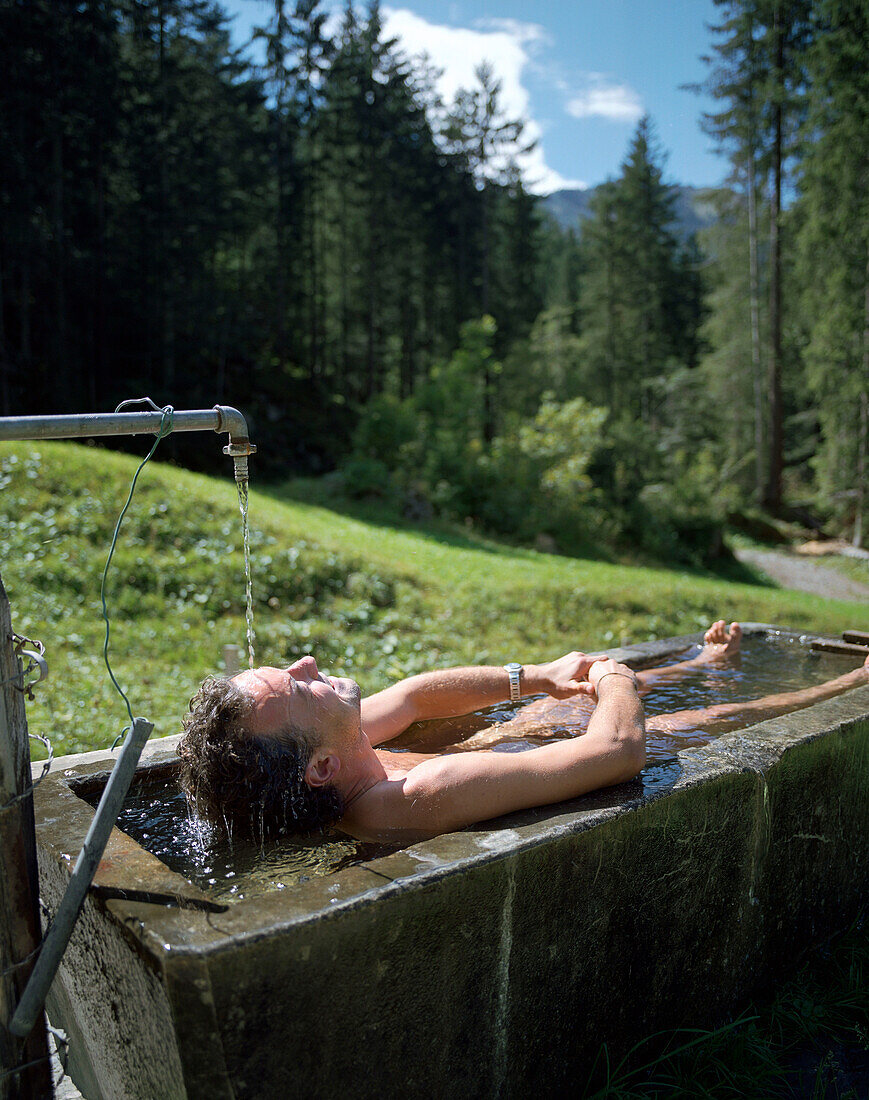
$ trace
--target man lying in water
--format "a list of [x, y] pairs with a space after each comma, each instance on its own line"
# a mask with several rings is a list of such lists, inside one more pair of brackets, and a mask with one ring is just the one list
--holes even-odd
[[[521, 666], [521, 693], [550, 695], [543, 707], [584, 694], [595, 704], [583, 736], [553, 742], [521, 752], [490, 752], [483, 735], [478, 751], [388, 752], [377, 747], [398, 737], [416, 722], [462, 715], [511, 698], [511, 677], [506, 667], [476, 667], [435, 671], [412, 677], [364, 699], [355, 680], [321, 675], [313, 656], [305, 657], [286, 668], [262, 668], [243, 672], [230, 680], [207, 679], [191, 703], [179, 749], [184, 787], [199, 814], [243, 830], [270, 834], [307, 832], [333, 824], [358, 840], [402, 843], [456, 829], [513, 811], [553, 803], [634, 778], [645, 765], [645, 725], [639, 694], [700, 665], [729, 656], [740, 647], [741, 629], [719, 620], [706, 634], [706, 645], [697, 657], [674, 666], [635, 673], [615, 660], [573, 652], [548, 663]], [[827, 684], [759, 701], [780, 710], [794, 709], [869, 680], [866, 666]], [[723, 717], [722, 706], [655, 718], [698, 725], [708, 716]]]

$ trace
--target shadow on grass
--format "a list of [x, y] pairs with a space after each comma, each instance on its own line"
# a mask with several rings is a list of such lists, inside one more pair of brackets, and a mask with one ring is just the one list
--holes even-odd
[[[332, 494], [313, 479], [295, 479], [291, 481], [257, 484], [257, 491], [279, 503], [293, 503], [318, 507], [366, 524], [400, 533], [409, 533], [419, 538], [454, 548], [478, 551], [517, 558], [538, 558], [542, 552], [529, 547], [510, 543], [506, 538], [502, 540], [442, 519], [414, 520], [404, 516], [388, 502], [377, 500], [352, 500]], [[569, 554], [556, 553], [551, 556], [616, 564], [618, 559], [604, 547], [588, 543]]]
[[708, 570], [710, 574], [719, 579], [731, 582], [770, 589], [777, 587], [764, 573], [752, 565], [739, 561], [736, 557], [731, 556], [721, 559], [720, 565]]
[[[474, 550], [505, 557], [536, 560], [546, 552], [513, 543], [506, 537], [501, 539], [436, 517], [426, 520], [415, 520], [402, 515], [395, 505], [379, 499], [353, 500], [334, 493], [318, 479], [297, 478], [289, 481], [267, 482], [257, 486], [258, 491], [276, 501], [319, 507], [365, 524], [399, 533], [409, 533], [420, 539], [457, 549]], [[719, 560], [705, 565], [619, 552], [613, 548], [589, 541], [568, 552], [554, 552], [549, 556], [575, 560], [673, 570], [699, 578], [712, 579], [769, 589], [778, 588], [760, 569], [737, 559], [728, 549]]]

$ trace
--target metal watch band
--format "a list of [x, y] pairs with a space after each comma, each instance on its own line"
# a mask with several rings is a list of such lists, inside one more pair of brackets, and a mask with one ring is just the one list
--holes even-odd
[[523, 669], [522, 665], [516, 662], [511, 662], [503, 666], [509, 677], [510, 683], [510, 702], [515, 703], [521, 699], [520, 681]]

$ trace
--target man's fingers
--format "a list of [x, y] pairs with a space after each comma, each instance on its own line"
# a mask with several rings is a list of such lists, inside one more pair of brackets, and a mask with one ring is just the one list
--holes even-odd
[[572, 681], [558, 692], [556, 697], [561, 698], [569, 698], [578, 694], [589, 695], [594, 694], [594, 690], [591, 684], [587, 681]]

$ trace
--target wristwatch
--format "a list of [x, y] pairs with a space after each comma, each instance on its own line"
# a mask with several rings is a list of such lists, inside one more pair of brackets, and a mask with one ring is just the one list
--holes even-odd
[[510, 662], [503, 666], [509, 676], [510, 682], [510, 701], [513, 703], [519, 702], [521, 697], [520, 684], [520, 680], [523, 670], [523, 666], [516, 662]]

